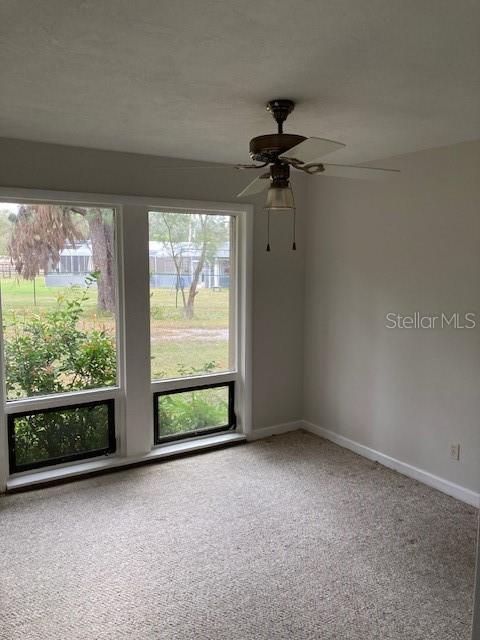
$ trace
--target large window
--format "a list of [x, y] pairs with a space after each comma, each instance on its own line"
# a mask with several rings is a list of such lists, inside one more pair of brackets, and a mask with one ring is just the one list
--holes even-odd
[[151, 372], [153, 380], [186, 377], [232, 370], [235, 366], [232, 294], [234, 286], [234, 218], [228, 215], [188, 212], [150, 211], [149, 216], [150, 313], [151, 321]]
[[[0, 189], [0, 275], [0, 492], [7, 486], [18, 487], [32, 481], [31, 472], [37, 473], [37, 479], [58, 477], [166, 455], [169, 451], [202, 446], [202, 442], [174, 444], [170, 441], [213, 435], [214, 442], [236, 442], [250, 427], [249, 351], [247, 342], [249, 291], [248, 261], [252, 218], [244, 205], [171, 201], [134, 197], [67, 194]], [[80, 468], [69, 467], [85, 459]], [[104, 456], [115, 454], [106, 462]], [[210, 437], [204, 444], [212, 446]]]
[[[151, 347], [151, 375], [154, 382], [154, 402], [155, 444], [161, 444], [167, 441], [203, 435], [214, 432], [236, 429], [235, 402], [237, 333], [236, 322], [236, 280], [235, 259], [236, 218], [219, 212], [154, 210], [149, 212], [150, 323]], [[172, 389], [171, 381], [179, 380], [176, 387]]]
[[2, 203], [0, 207], [0, 224], [3, 230], [0, 245], [0, 264], [10, 264], [9, 272], [4, 271], [0, 280], [2, 312], [3, 353], [6, 399], [9, 406], [9, 443], [11, 468], [16, 471], [112, 451], [113, 408], [107, 403], [96, 407], [55, 410], [41, 402], [43, 409], [37, 409], [36, 400], [52, 395], [65, 397], [69, 403], [78, 402], [71, 394], [117, 386], [117, 273], [115, 244], [115, 211], [111, 208], [35, 203]]
[[8, 261], [14, 266], [8, 276], [0, 280], [1, 291], [6, 387], [8, 400], [111, 386], [117, 384], [116, 329], [116, 268], [114, 214], [112, 209], [44, 204], [2, 204], [0, 208], [0, 222], [4, 228], [0, 249], [0, 261]]

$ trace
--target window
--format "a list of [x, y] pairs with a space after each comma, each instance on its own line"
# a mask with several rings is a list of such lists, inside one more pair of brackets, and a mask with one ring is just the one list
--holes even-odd
[[111, 400], [103, 402], [95, 402], [74, 406], [68, 406], [18, 413], [9, 416], [8, 429], [10, 466], [11, 472], [22, 471], [44, 466], [115, 452], [116, 447], [114, 419], [114, 402]]
[[[117, 384], [116, 325], [116, 269], [114, 213], [112, 209], [46, 204], [4, 204], [3, 209], [7, 214], [6, 241], [1, 249], [14, 264], [16, 271], [15, 277], [1, 280], [2, 314], [7, 400], [113, 386]], [[86, 271], [80, 269], [79, 252], [91, 255], [93, 270]]]
[[[10, 472], [19, 471], [115, 451], [115, 431], [112, 393], [100, 404], [84, 403], [94, 399], [88, 392], [118, 387], [117, 360], [117, 278], [115, 226], [115, 211], [111, 208], [45, 203], [0, 203], [0, 216], [4, 234], [0, 252], [14, 267], [14, 277], [0, 279], [4, 373], [8, 418], [8, 432]], [[49, 396], [55, 396], [51, 403], [44, 401]]]
[[[249, 329], [249, 281], [248, 264], [252, 218], [247, 206], [179, 202], [135, 197], [86, 195], [84, 203], [75, 195], [40, 192], [18, 191], [22, 199], [15, 199], [15, 190], [0, 188], [6, 202], [0, 202], [0, 461], [0, 492], [8, 481], [16, 488], [29, 481], [31, 471], [39, 470], [49, 478], [54, 477], [57, 464], [67, 468], [79, 460], [88, 459], [87, 468], [103, 468], [103, 456], [114, 454], [120, 459], [107, 462], [108, 467], [167, 454], [151, 448], [171, 441], [221, 433], [220, 441], [231, 441], [250, 428], [249, 350], [247, 336]], [[61, 469], [61, 476], [78, 472]]]
[[203, 211], [149, 211], [149, 251], [150, 281], [151, 374], [154, 392], [154, 437], [156, 445], [177, 439], [236, 429], [235, 404], [235, 390], [238, 376], [236, 359], [237, 343], [235, 259], [236, 255], [236, 217], [219, 212]]
[[234, 398], [234, 382], [223, 384], [209, 385], [156, 393], [154, 410], [155, 428], [155, 444], [171, 440], [222, 431], [235, 429]]
[[231, 264], [234, 258], [234, 217], [220, 214], [158, 211], [151, 211], [149, 215], [150, 304], [151, 330], [151, 367], [152, 381], [229, 371], [235, 369], [232, 292], [234, 287]]

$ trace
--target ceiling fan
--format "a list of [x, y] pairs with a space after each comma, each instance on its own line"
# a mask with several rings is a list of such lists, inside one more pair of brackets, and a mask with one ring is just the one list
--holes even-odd
[[328, 164], [319, 161], [326, 155], [345, 147], [343, 143], [321, 138], [284, 133], [283, 124], [296, 105], [292, 100], [276, 99], [267, 103], [267, 109], [278, 124], [278, 133], [256, 136], [250, 142], [250, 156], [253, 160], [262, 164], [237, 165], [238, 169], [261, 168], [270, 165], [269, 171], [257, 177], [239, 193], [237, 197], [246, 197], [260, 192], [270, 186], [266, 208], [279, 209], [292, 209], [292, 199], [287, 193], [273, 190], [289, 190], [290, 166], [311, 175], [321, 174], [327, 176], [355, 178], [374, 178], [384, 177], [398, 172], [398, 170], [367, 167], [359, 165]]
[[390, 176], [400, 172], [396, 169], [376, 168], [359, 165], [330, 164], [320, 161], [325, 156], [346, 146], [342, 143], [322, 138], [312, 137], [308, 138], [301, 135], [284, 133], [283, 124], [296, 105], [293, 100], [285, 99], [275, 99], [268, 102], [266, 107], [276, 121], [278, 128], [277, 133], [256, 136], [249, 141], [250, 155], [253, 162], [249, 164], [202, 166], [190, 167], [183, 165], [175, 168], [200, 168], [209, 169], [234, 168], [243, 170], [269, 168], [266, 172], [258, 176], [245, 187], [236, 197], [242, 198], [258, 194], [268, 188], [265, 209], [267, 213], [267, 243], [266, 250], [270, 251], [269, 233], [270, 229], [270, 212], [286, 211], [293, 213], [293, 238], [292, 249], [296, 250], [295, 231], [296, 211], [294, 197], [290, 182], [290, 168], [312, 175], [322, 175], [336, 177], [371, 179], [376, 179]]
[[241, 198], [259, 193], [268, 188], [265, 208], [267, 212], [267, 241], [266, 250], [270, 252], [270, 212], [289, 211], [293, 213], [293, 238], [292, 249], [296, 250], [295, 230], [296, 222], [296, 208], [292, 189], [290, 185], [290, 167], [312, 175], [322, 174], [339, 177], [362, 178], [374, 178], [383, 177], [399, 172], [396, 170], [366, 167], [355, 165], [328, 164], [319, 161], [325, 156], [344, 147], [343, 143], [321, 138], [307, 137], [300, 135], [284, 133], [283, 124], [295, 106], [292, 100], [276, 99], [267, 103], [267, 109], [272, 115], [278, 126], [278, 133], [256, 136], [250, 142], [250, 157], [261, 164], [237, 165], [238, 169], [261, 168], [269, 166], [269, 170], [252, 181], [237, 195]]

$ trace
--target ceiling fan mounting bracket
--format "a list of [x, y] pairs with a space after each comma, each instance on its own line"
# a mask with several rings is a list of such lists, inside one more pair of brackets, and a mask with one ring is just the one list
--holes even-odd
[[287, 119], [288, 115], [293, 111], [295, 104], [292, 100], [286, 99], [275, 99], [268, 102], [266, 106], [267, 110], [270, 112], [277, 123], [279, 128], [279, 133], [282, 133], [283, 122]]

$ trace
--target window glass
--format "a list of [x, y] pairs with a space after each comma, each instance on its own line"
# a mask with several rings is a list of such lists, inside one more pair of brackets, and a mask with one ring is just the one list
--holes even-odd
[[73, 460], [115, 451], [115, 445], [113, 401], [107, 401], [40, 411], [34, 411], [24, 414], [16, 414], [9, 416], [9, 434], [10, 472], [20, 471], [46, 465]]
[[44, 204], [0, 203], [0, 264], [10, 264], [10, 270], [2, 270], [0, 280], [7, 398], [11, 400], [41, 395], [112, 386], [117, 383], [116, 326], [116, 296], [115, 213], [111, 208], [101, 208]]
[[153, 380], [158, 380], [227, 371], [235, 367], [233, 351], [234, 338], [231, 324], [233, 243], [232, 238], [234, 218], [226, 215], [209, 215], [202, 213], [178, 213], [155, 211], [149, 214], [150, 311], [151, 321], [151, 368]]
[[181, 435], [192, 435], [224, 429], [234, 428], [233, 407], [233, 383], [225, 385], [199, 388], [157, 394], [156, 399], [156, 440], [160, 441], [166, 438], [172, 439]]

